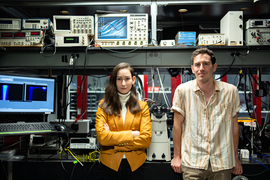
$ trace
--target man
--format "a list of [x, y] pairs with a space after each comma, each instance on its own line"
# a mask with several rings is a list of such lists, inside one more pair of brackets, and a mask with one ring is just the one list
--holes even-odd
[[213, 75], [217, 67], [215, 56], [213, 52], [206, 48], [201, 48], [194, 51], [191, 58], [192, 62], [191, 68], [197, 79], [185, 83], [178, 86], [175, 92], [172, 109], [174, 112], [173, 139], [174, 145], [174, 156], [171, 162], [171, 166], [176, 173], [182, 173], [184, 180], [196, 179], [197, 180], [213, 179], [218, 180], [231, 180], [231, 173], [238, 175], [243, 173], [241, 163], [238, 158], [238, 144], [239, 138], [238, 113], [240, 109], [240, 104], [238, 91], [236, 87], [230, 84], [214, 80]]

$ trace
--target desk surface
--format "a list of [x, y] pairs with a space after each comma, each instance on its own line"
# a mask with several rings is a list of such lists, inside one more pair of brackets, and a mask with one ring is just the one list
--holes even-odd
[[[41, 180], [54, 179], [69, 179], [67, 175], [63, 170], [60, 160], [49, 160], [43, 161], [39, 159], [28, 159], [15, 156], [7, 162], [12, 163], [12, 180], [18, 180], [27, 179], [31, 177], [30, 179], [37, 179]], [[162, 180], [166, 179], [173, 180], [182, 180], [182, 174], [178, 174], [173, 171], [170, 165], [170, 162], [148, 162], [146, 161], [143, 165], [144, 179], [155, 180]], [[83, 162], [84, 167], [79, 164], [74, 165], [72, 160], [63, 160], [62, 163], [65, 168], [69, 174], [73, 173], [72, 179], [78, 179], [82, 180], [87, 179], [95, 180], [98, 168], [99, 162], [94, 163], [92, 162], [89, 163]], [[242, 162], [244, 172], [243, 174], [250, 180], [270, 180], [270, 171], [265, 169], [265, 167], [254, 161], [249, 159], [243, 159]], [[259, 158], [254, 157], [255, 160], [267, 166], [267, 160]], [[268, 162], [270, 159], [268, 157]]]

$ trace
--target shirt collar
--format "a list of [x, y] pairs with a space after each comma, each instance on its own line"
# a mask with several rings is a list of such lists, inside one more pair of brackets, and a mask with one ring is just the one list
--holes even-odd
[[131, 91], [130, 91], [126, 94], [122, 94], [118, 92], [118, 93], [120, 100], [121, 103], [126, 103], [130, 96]]
[[[223, 88], [223, 87], [220, 81], [218, 81], [214, 80], [215, 90], [216, 92], [220, 92]], [[192, 89], [196, 92], [197, 91], [200, 91], [200, 89], [196, 81], [196, 80], [196, 79], [192, 81], [194, 81], [193, 84], [194, 88]]]

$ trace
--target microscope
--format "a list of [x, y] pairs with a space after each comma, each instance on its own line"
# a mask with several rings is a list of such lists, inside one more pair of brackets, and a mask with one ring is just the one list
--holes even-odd
[[170, 142], [169, 137], [168, 139], [167, 122], [167, 106], [163, 105], [159, 107], [156, 105], [152, 105], [150, 109], [151, 116], [152, 130], [152, 138], [151, 143], [148, 149], [147, 150], [147, 159], [148, 161], [159, 160], [171, 161]]

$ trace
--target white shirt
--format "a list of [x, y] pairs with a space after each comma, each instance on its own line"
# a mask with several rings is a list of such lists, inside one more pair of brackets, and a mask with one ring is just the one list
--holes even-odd
[[122, 108], [122, 113], [123, 125], [125, 123], [126, 111], [127, 113], [126, 103], [130, 96], [130, 90], [129, 93], [125, 94], [122, 94], [118, 93], [120, 100]]
[[[118, 93], [120, 100], [122, 108], [121, 112], [122, 112], [123, 125], [124, 127], [126, 114], [127, 112], [126, 103], [130, 96], [130, 90], [129, 93], [125, 94], [122, 94]], [[126, 159], [125, 153], [123, 156], [123, 159]]]
[[227, 169], [232, 169], [235, 165], [235, 160], [233, 136], [233, 123], [232, 118], [237, 114], [241, 107], [240, 104], [238, 91], [236, 87], [230, 84], [218, 81], [215, 81], [215, 90], [209, 100], [208, 104], [206, 104], [204, 93], [199, 88], [195, 80], [179, 85], [177, 88], [173, 100], [172, 110], [180, 113], [185, 119], [183, 123], [182, 130], [181, 157], [182, 165], [185, 166], [198, 169], [203, 169], [207, 170], [209, 162], [210, 161], [212, 169], [214, 172]]

